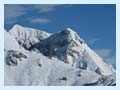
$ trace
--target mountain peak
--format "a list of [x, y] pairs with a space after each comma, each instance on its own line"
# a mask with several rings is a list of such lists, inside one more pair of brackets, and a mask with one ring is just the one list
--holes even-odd
[[61, 34], [61, 37], [66, 36], [68, 42], [70, 42], [74, 41], [76, 44], [80, 45], [85, 42], [84, 41], [77, 33], [77, 31], [76, 33], [73, 29], [69, 28], [67, 28], [62, 31], [61, 32], [62, 36]]
[[76, 33], [73, 29], [69, 28], [64, 29], [62, 32], [65, 32], [67, 34], [72, 34]]
[[13, 32], [15, 33], [18, 32], [18, 31], [23, 29], [23, 26], [19, 25], [20, 24], [16, 24], [12, 27], [13, 28], [9, 30], [10, 33], [14, 33]]
[[21, 25], [17, 24], [15, 24], [12, 29], [17, 29], [23, 27]]
[[74, 31], [72, 29], [68, 27], [68, 28], [65, 29], [65, 31], [72, 32]]

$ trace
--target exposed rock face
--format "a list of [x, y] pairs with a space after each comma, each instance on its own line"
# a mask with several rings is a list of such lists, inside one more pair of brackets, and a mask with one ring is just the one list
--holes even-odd
[[[50, 37], [38, 43], [29, 49], [32, 50], [34, 48], [36, 48], [40, 50], [40, 52], [41, 52], [46, 56], [53, 57], [51, 56], [56, 57], [57, 57], [62, 60], [66, 62], [70, 62], [69, 61], [65, 61], [69, 56], [74, 57], [75, 55], [79, 55], [82, 56], [82, 55], [85, 51], [84, 47], [83, 49], [84, 44], [85, 44], [83, 40], [81, 39], [80, 38], [77, 34], [77, 33], [73, 31], [69, 28], [65, 29], [65, 30], [50, 36]], [[80, 48], [77, 50], [75, 49]]]
[[21, 61], [25, 58], [26, 59], [28, 57], [20, 52], [12, 50], [8, 50], [10, 51], [7, 51], [7, 55], [5, 59], [6, 64], [10, 66], [17, 66], [18, 62], [18, 60]]

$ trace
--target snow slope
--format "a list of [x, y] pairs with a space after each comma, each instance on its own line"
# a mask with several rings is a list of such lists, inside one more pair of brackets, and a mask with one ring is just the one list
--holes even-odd
[[18, 43], [13, 36], [11, 36], [5, 29], [4, 32], [4, 48], [7, 50], [18, 50], [20, 48]]
[[[48, 34], [46, 37], [45, 33], [40, 33], [33, 30], [17, 25], [11, 30], [10, 29], [10, 34], [7, 32], [5, 32], [5, 81], [5, 85], [9, 85], [24, 86], [26, 85], [31, 86], [35, 85], [38, 86], [92, 86], [111, 86], [116, 85], [116, 77], [114, 68], [110, 65], [108, 64], [99, 56], [91, 49], [89, 47], [83, 39], [75, 32], [72, 29], [68, 28], [60, 32], [53, 34]], [[35, 40], [37, 41], [34, 44], [28, 45], [24, 42], [18, 44], [17, 42], [21, 42], [23, 40], [24, 40], [30, 43]], [[9, 46], [9, 41], [13, 42], [10, 48]], [[40, 39], [42, 35], [44, 38]], [[29, 36], [30, 40], [27, 40]], [[40, 32], [44, 32], [45, 31], [40, 31]], [[39, 33], [40, 37], [39, 36], [37, 33]], [[25, 48], [23, 45], [26, 45]], [[38, 37], [35, 36], [38, 35]], [[33, 33], [35, 32], [36, 34]], [[9, 36], [10, 38], [7, 37]], [[18, 47], [20, 46], [21, 48]]]

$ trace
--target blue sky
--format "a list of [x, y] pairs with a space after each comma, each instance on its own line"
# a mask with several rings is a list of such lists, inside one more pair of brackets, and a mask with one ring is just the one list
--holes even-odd
[[103, 4], [105, 5], [99, 4], [95, 4], [97, 5], [92, 4], [88, 5], [89, 4], [68, 5], [60, 5], [56, 4], [40, 5], [39, 4], [33, 5], [25, 5], [20, 4], [16, 5], [17, 4], [11, 5], [13, 4], [9, 5], [6, 4], [5, 7], [5, 29], [8, 30], [12, 28], [15, 24], [19, 24], [23, 26], [30, 27], [47, 31], [48, 32], [57, 32], [63, 30], [68, 27], [69, 27], [76, 31], [87, 43], [91, 48], [101, 56], [111, 63], [115, 66], [116, 46], [116, 6], [112, 4]]

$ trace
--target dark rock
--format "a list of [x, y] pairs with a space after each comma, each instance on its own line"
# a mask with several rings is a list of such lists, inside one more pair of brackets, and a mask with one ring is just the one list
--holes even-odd
[[67, 77], [63, 77], [59, 80], [62, 80], [66, 81], [67, 79]]

